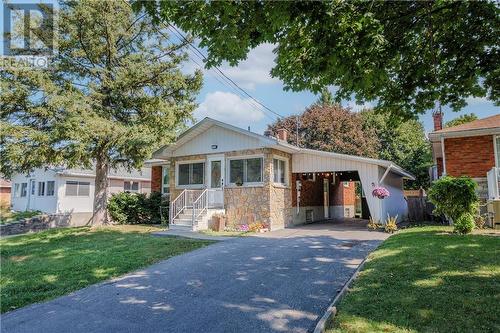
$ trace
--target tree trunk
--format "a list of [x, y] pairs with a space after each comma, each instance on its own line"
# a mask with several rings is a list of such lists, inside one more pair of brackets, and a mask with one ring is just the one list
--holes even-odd
[[102, 157], [98, 157], [96, 161], [96, 169], [95, 186], [94, 201], [93, 210], [92, 225], [102, 225], [108, 223], [107, 207], [108, 191], [108, 179], [109, 163], [107, 159]]

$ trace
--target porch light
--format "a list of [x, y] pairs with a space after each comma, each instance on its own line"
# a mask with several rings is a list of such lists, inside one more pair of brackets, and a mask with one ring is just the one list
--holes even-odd
[[218, 145], [214, 144], [210, 146], [212, 147], [211, 148], [215, 150], [216, 149], [218, 148]]

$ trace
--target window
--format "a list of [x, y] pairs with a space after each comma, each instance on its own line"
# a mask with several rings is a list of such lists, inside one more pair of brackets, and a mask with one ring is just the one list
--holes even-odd
[[15, 183], [14, 186], [14, 197], [19, 197], [20, 193], [20, 185], [19, 183]]
[[31, 195], [35, 195], [36, 182], [33, 180], [29, 181], [31, 182]]
[[169, 181], [169, 167], [167, 166], [163, 166], [162, 169], [162, 194], [167, 194], [170, 192]]
[[277, 158], [273, 159], [273, 167], [274, 179], [274, 183], [285, 184], [283, 185], [287, 184], [286, 173], [286, 161], [281, 159], [275, 159]]
[[90, 188], [90, 183], [88, 182], [70, 181], [66, 181], [66, 185], [65, 194], [67, 196], [89, 196]]
[[21, 187], [20, 194], [21, 197], [26, 197], [27, 195], [27, 183], [21, 183]]
[[139, 182], [137, 181], [125, 181], [124, 184], [124, 191], [131, 192], [139, 192]]
[[178, 164], [178, 185], [204, 185], [204, 167], [205, 163], [201, 162], [202, 163], [192, 163]]
[[45, 194], [45, 182], [38, 182], [38, 196], [44, 196]]
[[263, 177], [262, 173], [263, 165], [263, 158], [250, 158], [248, 159], [236, 159], [230, 160], [229, 170], [230, 176], [229, 174], [230, 183], [234, 184], [243, 183], [258, 183], [262, 182]]
[[49, 196], [53, 196], [55, 192], [55, 182], [53, 181], [47, 181], [47, 191], [46, 195]]

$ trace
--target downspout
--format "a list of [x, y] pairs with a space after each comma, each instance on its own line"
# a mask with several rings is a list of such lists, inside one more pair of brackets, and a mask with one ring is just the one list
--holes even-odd
[[442, 155], [443, 171], [442, 176], [446, 176], [446, 162], [445, 153], [444, 138], [445, 137], [441, 136], [441, 145]]

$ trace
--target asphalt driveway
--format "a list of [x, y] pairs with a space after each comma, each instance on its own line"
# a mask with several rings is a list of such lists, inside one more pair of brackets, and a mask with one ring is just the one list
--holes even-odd
[[317, 322], [331, 301], [361, 262], [387, 235], [368, 231], [355, 220], [345, 224], [323, 223], [263, 234], [255, 237], [246, 237], [225, 241], [169, 259], [114, 280], [92, 286], [48, 302], [33, 305], [1, 315], [1, 332], [12, 332], [165, 332], [305, 332], [313, 330]]

